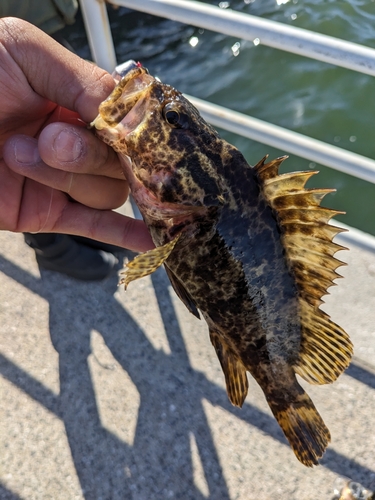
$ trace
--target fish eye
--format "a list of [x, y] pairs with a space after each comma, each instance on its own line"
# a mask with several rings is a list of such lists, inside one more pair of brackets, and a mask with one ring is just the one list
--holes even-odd
[[180, 117], [178, 112], [173, 110], [167, 110], [164, 114], [164, 116], [166, 120], [170, 125], [177, 126], [179, 122], [179, 119]]
[[189, 122], [188, 115], [180, 111], [176, 107], [173, 103], [168, 103], [163, 109], [163, 116], [166, 121], [170, 125], [175, 128], [188, 128]]

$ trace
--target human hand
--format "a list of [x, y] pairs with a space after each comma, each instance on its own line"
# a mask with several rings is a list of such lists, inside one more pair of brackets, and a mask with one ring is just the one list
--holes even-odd
[[114, 151], [97, 138], [84, 126], [97, 116], [98, 105], [109, 95], [115, 83], [112, 77], [103, 70], [71, 53], [37, 28], [19, 19], [5, 18], [0, 20], [0, 37], [3, 47], [0, 57], [0, 187], [0, 229], [23, 232], [58, 232], [84, 236], [142, 252], [154, 246], [144, 222], [126, 217], [111, 210], [123, 204], [128, 194], [128, 187], [119, 159]]

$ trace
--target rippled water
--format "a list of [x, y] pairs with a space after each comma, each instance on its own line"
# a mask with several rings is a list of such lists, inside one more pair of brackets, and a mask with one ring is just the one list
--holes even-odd
[[[375, 78], [263, 46], [261, 41], [249, 42], [122, 8], [109, 11], [118, 61], [130, 59], [140, 60], [152, 73], [184, 92], [233, 109], [375, 159], [375, 133], [374, 129], [375, 99]], [[375, 48], [375, 0], [308, 0], [235, 0], [230, 2], [221, 2], [221, 6], [351, 41]], [[326, 196], [325, 205], [348, 212], [340, 220], [375, 235], [375, 186], [355, 178], [291, 155], [283, 170], [319, 169], [320, 175], [313, 177], [310, 186], [336, 187], [337, 193]], [[272, 157], [288, 153], [220, 130], [223, 137], [238, 147], [252, 165], [268, 152]], [[66, 35], [74, 48], [84, 57], [89, 57], [89, 52], [80, 21]], [[220, 4], [212, 1], [205, 3]]]

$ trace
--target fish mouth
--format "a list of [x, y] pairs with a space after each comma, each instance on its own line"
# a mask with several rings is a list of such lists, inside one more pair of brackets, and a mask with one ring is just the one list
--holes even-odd
[[111, 94], [99, 107], [99, 114], [90, 125], [96, 129], [101, 134], [105, 132], [113, 137], [125, 137], [136, 128], [142, 121], [146, 110], [147, 98], [150, 88], [155, 81], [154, 77], [148, 74], [147, 70], [141, 67], [137, 67], [132, 69], [123, 76]]

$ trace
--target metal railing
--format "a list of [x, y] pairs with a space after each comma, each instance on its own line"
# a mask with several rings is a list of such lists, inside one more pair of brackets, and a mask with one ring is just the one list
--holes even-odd
[[[280, 23], [190, 0], [110, 0], [114, 4], [123, 6], [199, 27], [263, 44], [281, 50], [287, 51], [366, 74], [375, 76], [375, 50], [367, 47]], [[266, 122], [193, 97], [188, 96], [206, 120], [216, 126], [265, 144], [294, 154], [370, 182], [375, 183], [375, 160], [362, 156], [323, 142]], [[93, 58], [98, 65], [111, 72], [116, 67], [116, 58], [104, 0], [80, 0], [83, 15]]]

